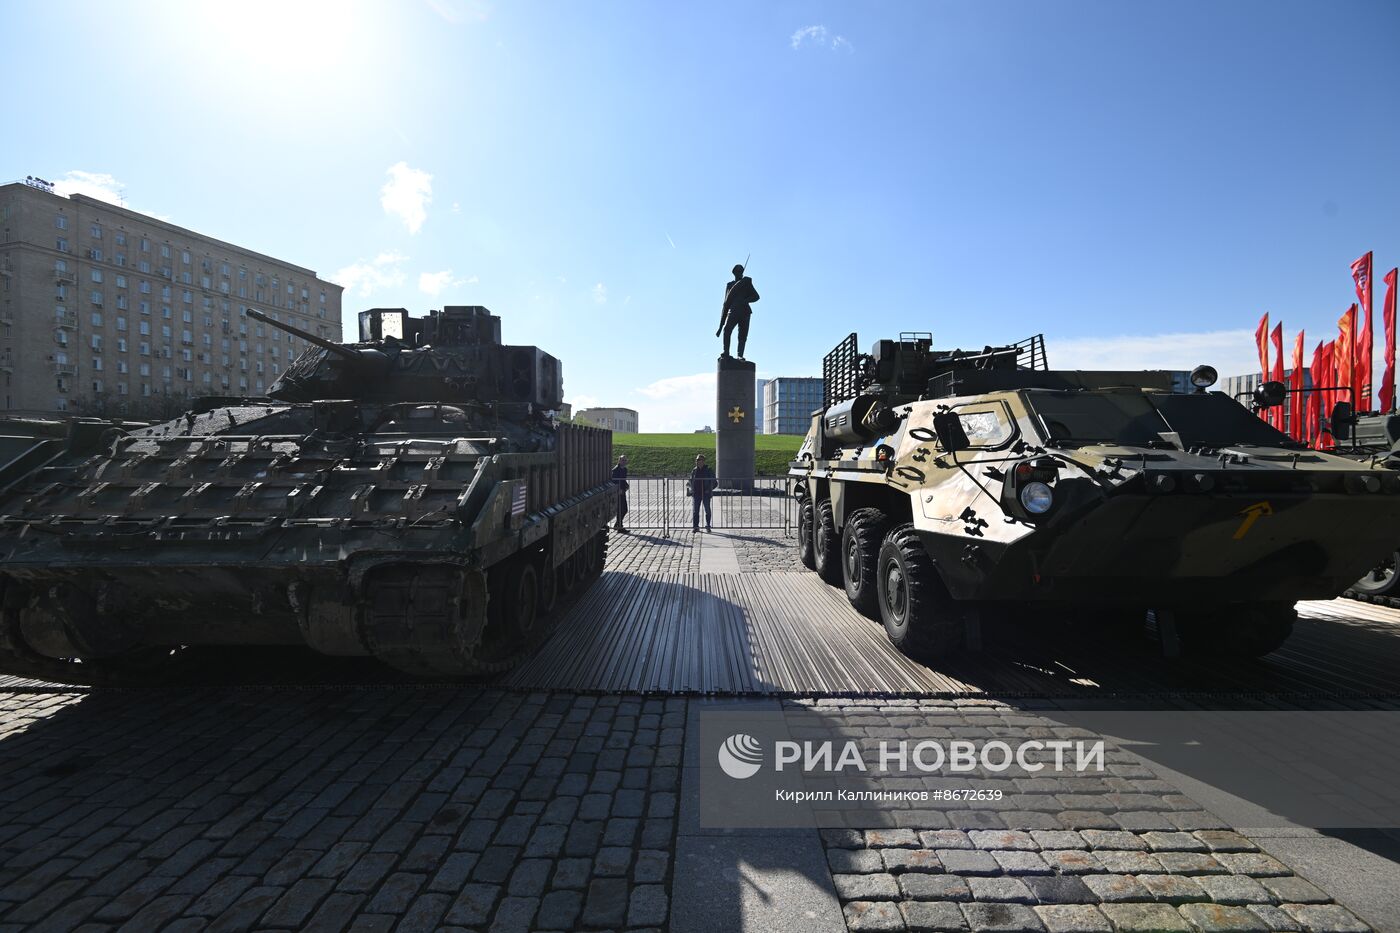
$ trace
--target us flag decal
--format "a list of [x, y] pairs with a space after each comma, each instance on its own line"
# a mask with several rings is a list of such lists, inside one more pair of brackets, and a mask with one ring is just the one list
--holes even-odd
[[513, 517], [518, 517], [524, 514], [526, 510], [527, 496], [527, 487], [525, 483], [521, 482], [515, 485], [513, 489], [512, 496], [511, 513]]

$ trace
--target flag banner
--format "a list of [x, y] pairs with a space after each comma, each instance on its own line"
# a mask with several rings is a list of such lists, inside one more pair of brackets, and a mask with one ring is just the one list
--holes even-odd
[[1296, 336], [1292, 354], [1292, 362], [1290, 380], [1290, 393], [1288, 397], [1289, 425], [1288, 435], [1297, 440], [1306, 442], [1306, 426], [1304, 416], [1304, 376], [1303, 359], [1305, 339], [1305, 332], [1300, 330]]
[[1383, 303], [1383, 328], [1384, 336], [1383, 359], [1384, 368], [1380, 388], [1380, 410], [1388, 412], [1395, 409], [1395, 360], [1396, 338], [1396, 299], [1397, 277], [1400, 269], [1392, 269], [1384, 278], [1386, 291]]
[[[1329, 419], [1331, 408], [1337, 395], [1335, 388], [1337, 384], [1336, 362], [1336, 341], [1331, 341], [1323, 346], [1320, 383], [1327, 388], [1320, 396], [1320, 419]], [[1334, 441], [1329, 431], [1320, 435], [1318, 447], [1329, 449], [1334, 446]]]
[[1353, 304], [1338, 320], [1339, 335], [1334, 344], [1334, 359], [1335, 385], [1338, 387], [1333, 402], [1342, 401], [1354, 402], [1354, 342], [1357, 305]]
[[1372, 411], [1371, 399], [1374, 393], [1372, 384], [1373, 376], [1372, 282], [1372, 253], [1368, 251], [1364, 256], [1352, 263], [1351, 268], [1361, 313], [1355, 337], [1354, 356], [1354, 371], [1357, 390], [1357, 411]]
[[[1284, 382], [1283, 335], [1282, 323], [1278, 323], [1274, 328], [1271, 338], [1274, 359], [1272, 370], [1266, 378], [1271, 381]], [[1281, 431], [1285, 429], [1284, 406], [1276, 406], [1269, 410], [1271, 414], [1270, 422], [1277, 429]]]
[[1326, 385], [1323, 366], [1324, 343], [1320, 340], [1313, 353], [1310, 368], [1313, 390], [1307, 393], [1306, 402], [1306, 440], [1312, 446], [1319, 446], [1319, 427], [1322, 408], [1322, 394], [1317, 388]]
[[1261, 381], [1268, 380], [1270, 371], [1268, 347], [1267, 343], [1269, 322], [1269, 316], [1266, 312], [1262, 317], [1256, 330], [1256, 343], [1260, 362], [1261, 374]]

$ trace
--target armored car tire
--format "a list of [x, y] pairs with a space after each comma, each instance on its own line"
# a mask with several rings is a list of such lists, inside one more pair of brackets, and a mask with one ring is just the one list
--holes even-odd
[[908, 657], [927, 662], [963, 648], [965, 633], [963, 617], [918, 538], [912, 524], [906, 523], [895, 527], [886, 534], [879, 550], [876, 566], [877, 602], [881, 618], [890, 642]]
[[1392, 552], [1386, 559], [1366, 574], [1351, 587], [1354, 595], [1364, 598], [1400, 595], [1400, 553]]
[[1291, 635], [1297, 615], [1294, 605], [1290, 603], [1255, 603], [1230, 606], [1214, 612], [1181, 613], [1176, 620], [1183, 650], [1193, 655], [1205, 657], [1251, 658], [1264, 656], [1278, 649]]
[[802, 502], [799, 511], [797, 535], [797, 545], [799, 558], [803, 566], [810, 570], [816, 570], [815, 547], [813, 538], [814, 528], [814, 508], [810, 500]]
[[860, 613], [879, 619], [879, 597], [876, 584], [877, 566], [881, 548], [890, 525], [890, 519], [883, 511], [873, 508], [856, 510], [850, 515], [842, 533], [841, 552], [844, 588], [850, 602]]
[[841, 565], [840, 538], [836, 531], [833, 506], [828, 498], [818, 503], [815, 508], [813, 534], [815, 568], [819, 576], [826, 582], [834, 586], [843, 585], [843, 573]]

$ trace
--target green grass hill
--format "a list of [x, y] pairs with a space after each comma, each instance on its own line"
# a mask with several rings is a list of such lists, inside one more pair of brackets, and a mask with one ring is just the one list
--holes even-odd
[[[695, 455], [703, 453], [713, 468], [715, 453], [715, 435], [711, 434], [618, 433], [613, 436], [614, 457], [624, 452], [629, 458], [629, 472], [634, 475], [688, 475], [694, 465]], [[758, 475], [773, 476], [786, 474], [790, 459], [794, 458], [802, 440], [801, 436], [760, 434], [755, 437], [755, 470]]]

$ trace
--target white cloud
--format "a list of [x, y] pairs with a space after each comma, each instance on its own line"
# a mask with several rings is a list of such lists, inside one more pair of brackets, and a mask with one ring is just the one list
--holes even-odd
[[65, 196], [80, 194], [140, 212], [164, 221], [170, 221], [169, 216], [142, 210], [125, 203], [125, 184], [110, 174], [71, 170], [61, 179], [53, 183], [55, 193]]
[[843, 35], [834, 35], [823, 25], [812, 25], [800, 28], [791, 35], [790, 40], [791, 49], [797, 50], [807, 45], [816, 48], [824, 48], [836, 51], [853, 52], [853, 46]]
[[602, 304], [606, 303], [608, 299], [607, 289], [603, 282], [597, 282], [591, 291], [595, 303]]
[[716, 413], [716, 374], [711, 372], [663, 378], [633, 391], [636, 399], [629, 407], [637, 408], [644, 431], [689, 433], [706, 425], [714, 425]]
[[432, 175], [422, 170], [410, 168], [404, 160], [388, 168], [389, 181], [381, 188], [381, 204], [386, 213], [396, 216], [401, 220], [411, 234], [416, 234], [426, 219], [426, 209], [432, 198]]
[[1189, 370], [1200, 364], [1208, 364], [1216, 368], [1222, 378], [1257, 371], [1258, 358], [1252, 329], [1205, 332], [1070, 338], [1047, 338], [1047, 357], [1051, 369], [1120, 370], [1157, 369]]
[[461, 212], [460, 203], [453, 201], [451, 208], [451, 212], [455, 214], [459, 214]]
[[464, 279], [455, 278], [451, 269], [433, 273], [421, 273], [419, 277], [419, 289], [430, 296], [436, 296], [446, 289], [479, 283], [478, 277], [474, 275]]
[[371, 261], [360, 260], [335, 272], [330, 276], [330, 280], [344, 287], [347, 294], [356, 293], [361, 297], [367, 297], [377, 290], [402, 286], [405, 280], [402, 264], [408, 257], [396, 252], [390, 251], [381, 253]]
[[123, 202], [123, 193], [125, 185], [110, 174], [74, 170], [68, 172], [63, 179], [54, 182], [55, 193], [65, 196], [80, 194], [121, 206]]

